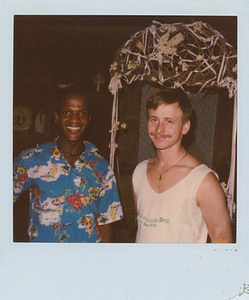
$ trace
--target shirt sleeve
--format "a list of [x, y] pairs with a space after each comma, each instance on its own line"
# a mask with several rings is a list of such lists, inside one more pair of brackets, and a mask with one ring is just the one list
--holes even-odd
[[23, 157], [22, 159], [22, 154], [21, 154], [14, 160], [13, 167], [13, 202], [17, 201], [21, 194], [23, 192], [27, 190], [31, 187], [30, 179], [28, 175], [28, 171], [26, 166], [25, 165]]
[[98, 217], [98, 221], [99, 225], [102, 225], [114, 222], [119, 220], [123, 218], [123, 211], [118, 192], [116, 180], [114, 173], [111, 167], [109, 165], [107, 174], [104, 176], [99, 198], [99, 204], [98, 208], [99, 212]]

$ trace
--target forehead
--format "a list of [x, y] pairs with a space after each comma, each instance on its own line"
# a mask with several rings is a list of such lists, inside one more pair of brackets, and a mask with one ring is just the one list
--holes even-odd
[[148, 110], [148, 116], [152, 116], [159, 115], [163, 117], [182, 117], [183, 115], [183, 113], [178, 103], [167, 104], [165, 103], [161, 103], [155, 110], [152, 108]]
[[67, 96], [62, 98], [60, 102], [59, 107], [60, 109], [67, 108], [76, 108], [89, 109], [89, 103], [86, 97], [82, 95], [77, 95], [78, 94], [74, 95], [67, 95]]

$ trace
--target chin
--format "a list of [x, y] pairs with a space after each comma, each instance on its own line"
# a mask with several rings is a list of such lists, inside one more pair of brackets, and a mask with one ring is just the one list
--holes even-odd
[[157, 143], [153, 143], [154, 147], [158, 150], [164, 150], [169, 148], [171, 146], [167, 145], [162, 145], [161, 143], [161, 145]]

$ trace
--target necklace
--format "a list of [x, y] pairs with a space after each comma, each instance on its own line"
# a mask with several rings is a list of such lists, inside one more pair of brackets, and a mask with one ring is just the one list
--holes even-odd
[[169, 171], [169, 170], [175, 166], [176, 166], [186, 157], [187, 153], [187, 150], [186, 152], [182, 158], [174, 165], [173, 165], [165, 171], [161, 173], [156, 170], [154, 166], [155, 164], [155, 159], [154, 157], [153, 169], [158, 175], [159, 173], [159, 177], [158, 180], [161, 181], [162, 179], [162, 175]]

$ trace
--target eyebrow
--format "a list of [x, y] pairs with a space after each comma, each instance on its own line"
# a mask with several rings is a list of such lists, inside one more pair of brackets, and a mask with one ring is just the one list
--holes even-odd
[[[63, 107], [59, 110], [74, 110], [74, 108], [70, 107]], [[78, 110], [83, 111], [89, 111], [89, 108], [87, 107], [85, 108], [81, 108]]]
[[[169, 117], [163, 117], [163, 119], [167, 120], [172, 119], [170, 120], [174, 120], [177, 118]], [[157, 118], [158, 120], [158, 117], [153, 115], [147, 117], [150, 119], [151, 118]]]

